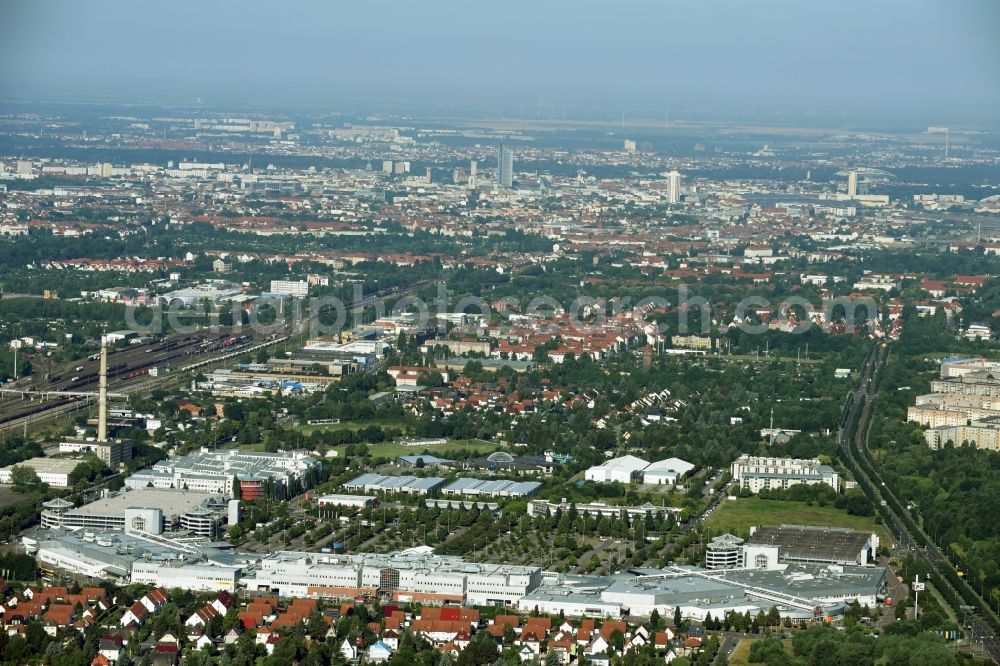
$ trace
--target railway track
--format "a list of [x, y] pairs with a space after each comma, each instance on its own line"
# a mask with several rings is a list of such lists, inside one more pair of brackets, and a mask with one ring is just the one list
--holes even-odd
[[[201, 368], [226, 362], [238, 356], [286, 341], [307, 333], [304, 329], [272, 334], [266, 338], [249, 334], [210, 332], [185, 335], [179, 334], [109, 353], [108, 391], [128, 394], [143, 393], [175, 383], [178, 375]], [[0, 396], [0, 432], [10, 432], [18, 429], [27, 430], [56, 420], [68, 414], [87, 408], [94, 401], [82, 396], [59, 396], [29, 404], [15, 396]], [[33, 379], [18, 385], [18, 389], [40, 393], [65, 391], [96, 394], [98, 382], [99, 355], [95, 354], [82, 361], [64, 366], [46, 382]], [[347, 305], [349, 311], [365, 307], [384, 297], [410, 294], [428, 285], [431, 281], [423, 280], [403, 289], [393, 288], [367, 295]], [[165, 377], [149, 377], [148, 372], [151, 367], [164, 367], [170, 371]]]
[[[132, 349], [123, 350], [109, 355], [109, 391], [123, 393], [142, 393], [166, 384], [172, 379], [170, 374], [163, 377], [149, 377], [148, 372], [151, 367], [165, 367], [175, 371], [193, 364], [210, 363], [220, 359], [228, 359], [258, 348], [250, 336], [213, 336], [206, 337], [190, 336], [166, 340]], [[95, 394], [93, 399], [83, 396], [58, 396], [27, 401], [16, 396], [4, 398], [0, 403], [0, 429], [6, 432], [29, 429], [54, 421], [68, 414], [88, 408], [95, 400], [98, 381], [97, 371], [89, 372], [87, 365], [74, 366], [72, 371], [82, 373], [69, 378], [57, 377], [56, 381], [45, 384], [35, 382], [18, 386], [18, 389], [40, 393], [66, 391]]]
[[885, 521], [897, 538], [900, 546], [924, 563], [937, 589], [959, 617], [966, 616], [965, 629], [973, 643], [982, 645], [988, 657], [1000, 665], [1000, 640], [997, 635], [998, 623], [989, 606], [964, 579], [957, 575], [954, 565], [920, 527], [909, 512], [880, 477], [870, 460], [867, 443], [867, 436], [882, 369], [890, 352], [888, 346], [880, 345], [875, 348], [865, 362], [858, 384], [852, 392], [845, 413], [839, 444], [848, 466]]

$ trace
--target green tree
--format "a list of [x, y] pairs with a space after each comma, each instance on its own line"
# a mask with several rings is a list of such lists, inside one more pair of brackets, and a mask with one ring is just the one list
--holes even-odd
[[38, 488], [43, 484], [35, 470], [29, 467], [21, 465], [16, 465], [11, 468], [11, 481], [16, 492], [23, 492]]

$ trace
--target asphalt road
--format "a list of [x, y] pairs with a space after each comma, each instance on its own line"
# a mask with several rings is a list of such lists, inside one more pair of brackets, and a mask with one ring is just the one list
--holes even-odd
[[[953, 569], [953, 565], [936, 545], [918, 528], [914, 535], [893, 507], [902, 505], [878, 475], [868, 456], [867, 445], [867, 432], [872, 410], [872, 404], [876, 393], [878, 373], [888, 358], [889, 349], [881, 345], [874, 349], [864, 365], [841, 431], [840, 446], [857, 475], [861, 485], [887, 518], [892, 532], [897, 536], [900, 548], [909, 549], [913, 555], [923, 561], [931, 574], [935, 585], [951, 586], [942, 571]], [[974, 614], [969, 614], [965, 627], [971, 641], [982, 645], [989, 658], [1000, 665], [1000, 640], [991, 628]], [[960, 618], [964, 613], [962, 608], [952, 608]], [[909, 524], [917, 524], [910, 515]]]

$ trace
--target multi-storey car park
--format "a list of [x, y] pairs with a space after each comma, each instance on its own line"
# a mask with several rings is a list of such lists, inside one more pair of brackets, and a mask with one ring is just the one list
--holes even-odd
[[876, 562], [879, 543], [877, 534], [842, 528], [790, 525], [752, 527], [750, 537], [743, 547], [742, 567], [749, 569], [774, 569], [779, 567], [779, 562], [819, 563], [852, 566], [863, 566]]
[[206, 537], [214, 537], [227, 516], [229, 499], [222, 495], [211, 495], [206, 493], [165, 489], [144, 488], [108, 496], [78, 507], [60, 497], [44, 502], [41, 514], [41, 526], [46, 529], [122, 530], [153, 535], [182, 530]]

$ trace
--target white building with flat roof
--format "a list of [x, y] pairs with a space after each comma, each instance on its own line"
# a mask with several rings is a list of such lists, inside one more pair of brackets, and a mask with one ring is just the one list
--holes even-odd
[[419, 552], [400, 552], [385, 554], [334, 555], [299, 552], [279, 552], [264, 558], [245, 574], [242, 582], [248, 591], [261, 591], [291, 597], [365, 598], [418, 603], [514, 606], [522, 596], [539, 586], [543, 577], [538, 567], [501, 564], [469, 562], [454, 556], [443, 556]]
[[274, 294], [285, 295], [301, 298], [308, 296], [309, 285], [307, 281], [272, 280], [270, 283], [270, 293]]
[[235, 592], [240, 568], [233, 566], [222, 566], [205, 563], [201, 564], [181, 563], [165, 561], [151, 561], [137, 560], [131, 564], [130, 579], [133, 584], [143, 584], [170, 589], [175, 588], [198, 592], [217, 592], [222, 591]]
[[224, 496], [178, 490], [142, 488], [107, 496], [76, 508], [68, 501], [58, 498], [45, 502], [41, 514], [41, 524], [43, 528], [72, 530], [79, 529], [104, 531], [119, 530], [156, 535], [169, 531], [186, 530], [201, 536], [214, 537], [227, 515], [229, 501]]
[[670, 514], [677, 515], [683, 512], [683, 508], [651, 504], [647, 502], [638, 506], [616, 505], [610, 505], [602, 502], [584, 503], [573, 504], [564, 500], [559, 503], [552, 502], [545, 500], [530, 500], [527, 504], [527, 514], [532, 517], [553, 515], [557, 512], [567, 513], [575, 510], [578, 515], [624, 519], [630, 522], [650, 516], [658, 517]]
[[688, 566], [673, 566], [662, 569], [643, 569], [630, 576], [599, 577], [562, 574], [547, 576], [542, 586], [521, 598], [517, 608], [523, 612], [581, 614], [610, 617], [625, 615], [644, 617], [656, 610], [661, 616], [671, 616], [677, 611], [682, 617], [702, 621], [709, 615], [719, 619], [729, 612], [757, 614], [776, 606], [781, 616], [797, 620], [812, 620], [818, 608], [822, 616], [836, 616], [844, 613], [850, 603], [856, 601], [863, 606], [875, 607], [879, 595], [884, 594], [887, 580], [886, 568], [868, 566], [864, 567], [793, 563], [778, 569], [706, 569]]
[[29, 468], [37, 474], [41, 482], [53, 487], [70, 487], [70, 476], [74, 469], [83, 461], [80, 459], [37, 457], [20, 462], [0, 469], [0, 484], [12, 484], [12, 470], [14, 466]]
[[27, 552], [34, 554], [43, 570], [63, 571], [95, 578], [113, 580], [119, 584], [138, 583], [167, 588], [179, 587], [193, 591], [234, 591], [244, 563], [255, 560], [258, 556], [236, 553], [231, 555], [208, 547], [203, 551], [194, 539], [177, 540], [143, 533], [115, 531], [79, 530], [74, 532], [40, 530], [35, 538], [24, 536], [23, 542]]
[[365, 473], [341, 485], [344, 489], [352, 491], [388, 493], [386, 494], [399, 493], [417, 495], [435, 495], [446, 484], [446, 479], [440, 477], [388, 476], [371, 473]]
[[813, 484], [824, 483], [839, 491], [839, 475], [833, 468], [815, 459], [802, 459], [759, 457], [744, 454], [732, 463], [731, 470], [733, 479], [742, 488], [748, 489], [754, 493], [771, 489], [782, 489], [801, 484]]
[[293, 480], [306, 484], [308, 472], [319, 470], [320, 462], [306, 453], [295, 451], [262, 452], [232, 449], [222, 449], [212, 450], [204, 448], [199, 451], [157, 462], [151, 469], [138, 471], [125, 480], [125, 486], [134, 489], [154, 488], [167, 489], [180, 489], [233, 496], [234, 490], [234, 480], [240, 484], [239, 492], [242, 499], [251, 500], [259, 498], [263, 484], [268, 478], [277, 486], [289, 486]]
[[338, 507], [361, 508], [374, 505], [377, 501], [377, 497], [368, 495], [336, 494], [320, 496], [317, 500], [318, 507]]

